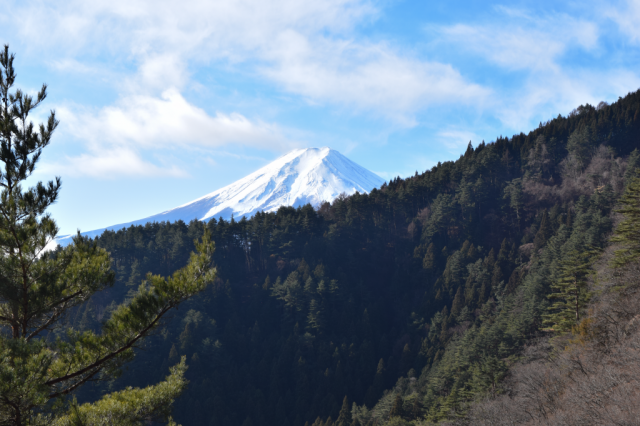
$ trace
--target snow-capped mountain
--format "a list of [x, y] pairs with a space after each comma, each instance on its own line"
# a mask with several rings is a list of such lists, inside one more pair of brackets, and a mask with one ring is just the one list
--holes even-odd
[[[155, 215], [138, 220], [83, 233], [91, 237], [99, 235], [106, 230], [117, 230], [133, 225], [143, 225], [149, 222], [175, 221], [180, 220], [187, 222], [193, 219], [207, 221], [212, 218], [229, 220], [232, 216], [238, 220], [243, 216], [250, 217], [258, 211], [272, 212], [283, 206], [301, 206], [309, 203], [315, 207], [325, 201], [331, 202], [342, 193], [350, 195], [356, 192], [365, 193], [381, 186], [384, 182], [382, 178], [355, 163], [333, 149], [325, 147], [301, 149], [292, 151], [253, 173], [229, 185], [188, 203]], [[71, 243], [71, 235], [57, 238], [58, 244], [65, 245]]]

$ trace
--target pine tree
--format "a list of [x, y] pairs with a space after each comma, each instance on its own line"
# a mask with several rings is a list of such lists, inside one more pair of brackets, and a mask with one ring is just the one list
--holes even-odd
[[434, 243], [430, 243], [430, 245], [429, 245], [426, 253], [423, 260], [423, 268], [426, 269], [431, 270], [435, 265]]
[[172, 344], [169, 355], [169, 361], [175, 361], [178, 357], [178, 353], [175, 344]]
[[570, 331], [580, 320], [580, 316], [590, 297], [587, 287], [587, 277], [593, 273], [591, 267], [597, 254], [594, 250], [581, 251], [572, 251], [563, 258], [559, 278], [551, 285], [552, 293], [547, 296], [553, 302], [544, 318], [543, 324], [552, 328], [556, 331]]
[[539, 228], [534, 239], [534, 247], [536, 251], [543, 247], [551, 236], [553, 235], [553, 229], [550, 222], [548, 213], [546, 209], [543, 212], [543, 213]]
[[462, 293], [462, 287], [458, 287], [458, 288], [453, 300], [451, 310], [451, 314], [455, 317], [459, 314], [463, 306], [464, 302], [464, 297]]
[[142, 277], [140, 273], [140, 267], [139, 263], [137, 259], [135, 259], [132, 264], [131, 267], [131, 273], [129, 279], [126, 284], [129, 286], [135, 286], [139, 285], [140, 281], [141, 281]]
[[265, 290], [269, 290], [269, 289], [271, 285], [271, 281], [269, 276], [267, 274], [267, 276], [264, 283], [263, 284], [262, 289]]
[[622, 244], [623, 248], [616, 251], [613, 261], [614, 266], [623, 266], [640, 257], [640, 171], [637, 171], [635, 177], [628, 182], [626, 189], [620, 201], [623, 207], [617, 210], [626, 217], [617, 227], [614, 235], [611, 240]]
[[345, 396], [343, 400], [342, 406], [335, 424], [337, 426], [350, 426], [352, 421], [351, 409], [349, 403], [347, 396]]
[[375, 403], [384, 389], [386, 380], [386, 369], [384, 364], [384, 360], [381, 358], [378, 363], [376, 371], [373, 382], [371, 386], [368, 390], [366, 395], [365, 400], [366, 405], [372, 407]]
[[307, 319], [308, 328], [316, 332], [321, 332], [323, 327], [324, 323], [322, 316], [322, 313], [320, 309], [320, 304], [313, 298], [310, 303], [309, 311]]
[[508, 183], [504, 190], [504, 196], [503, 198], [509, 200], [509, 206], [516, 212], [516, 216], [519, 222], [520, 218], [519, 212], [522, 206], [523, 193], [522, 188], [522, 179], [514, 179]]
[[112, 377], [133, 355], [133, 349], [157, 326], [164, 315], [182, 301], [202, 290], [215, 277], [215, 270], [210, 267], [213, 245], [208, 234], [196, 246], [200, 254], [192, 254], [188, 265], [167, 279], [150, 274], [129, 302], [117, 307], [103, 323], [101, 332], [68, 330], [66, 337], [58, 340], [51, 338], [50, 331], [60, 326], [60, 320], [71, 308], [78, 307], [94, 293], [113, 285], [114, 278], [108, 253], [86, 238], [77, 235], [73, 244], [52, 253], [44, 253], [45, 246], [55, 238], [58, 228], [46, 209], [57, 200], [61, 184], [60, 178], [25, 189], [23, 185], [32, 174], [44, 148], [48, 145], [58, 124], [55, 113], [51, 112], [45, 124], [35, 127], [28, 116], [46, 97], [46, 85], [33, 97], [19, 90], [11, 91], [15, 82], [14, 57], [6, 45], [0, 56], [0, 158], [3, 165], [0, 176], [0, 360], [0, 424], [16, 426], [28, 425], [115, 424], [137, 424], [143, 421], [168, 418], [172, 401], [185, 387], [184, 373], [186, 369], [184, 360], [172, 369], [165, 382], [143, 389], [130, 389], [105, 396], [95, 403], [77, 406], [66, 397], [90, 380]]
[[637, 148], [632, 151], [627, 160], [627, 169], [624, 176], [625, 181], [627, 184], [632, 181], [638, 171], [636, 169], [640, 168], [640, 152]]
[[402, 417], [403, 415], [403, 400], [401, 396], [400, 395], [396, 395], [394, 402], [390, 411], [389, 414], [390, 417]]
[[423, 408], [421, 403], [421, 399], [420, 397], [416, 397], [412, 405], [411, 410], [411, 418], [413, 419], [417, 419], [421, 416]]

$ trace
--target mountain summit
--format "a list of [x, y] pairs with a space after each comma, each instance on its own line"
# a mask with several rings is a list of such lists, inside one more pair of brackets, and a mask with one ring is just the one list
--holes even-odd
[[[190, 202], [158, 214], [134, 221], [87, 232], [82, 234], [93, 237], [99, 235], [106, 230], [117, 230], [133, 225], [143, 225], [149, 222], [175, 221], [180, 220], [187, 222], [193, 219], [207, 221], [213, 218], [223, 218], [227, 220], [244, 216], [249, 217], [259, 211], [272, 212], [283, 206], [291, 206], [296, 207], [308, 204], [316, 206], [325, 201], [331, 202], [342, 193], [350, 195], [356, 192], [367, 193], [373, 189], [381, 186], [384, 182], [382, 178], [353, 162], [335, 150], [325, 147], [294, 150], [247, 176], [229, 185]], [[57, 241], [60, 245], [67, 245], [71, 240], [71, 236], [62, 236]]]

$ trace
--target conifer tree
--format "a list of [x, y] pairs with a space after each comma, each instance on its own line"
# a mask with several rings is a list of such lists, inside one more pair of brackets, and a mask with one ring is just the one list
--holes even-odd
[[546, 297], [554, 301], [548, 309], [548, 313], [545, 315], [543, 323], [557, 331], [570, 331], [580, 320], [580, 314], [590, 299], [590, 295], [587, 288], [587, 277], [593, 273], [591, 267], [597, 254], [594, 250], [579, 251], [574, 250], [564, 257], [559, 278], [550, 286], [553, 292]]
[[583, 126], [580, 128], [575, 130], [568, 139], [566, 147], [570, 155], [574, 156], [581, 166], [584, 166], [590, 158], [595, 145], [596, 141], [589, 127]]
[[46, 209], [57, 200], [61, 184], [60, 178], [25, 189], [24, 183], [32, 174], [43, 150], [49, 143], [58, 123], [53, 110], [45, 123], [35, 127], [28, 116], [46, 97], [46, 85], [33, 97], [19, 90], [11, 91], [15, 82], [14, 57], [6, 45], [0, 55], [0, 174], [0, 343], [0, 425], [135, 425], [154, 420], [168, 420], [172, 402], [185, 387], [184, 373], [186, 369], [184, 360], [171, 369], [171, 373], [163, 383], [143, 389], [129, 389], [111, 394], [92, 404], [65, 404], [67, 397], [88, 381], [112, 377], [121, 365], [132, 358], [134, 348], [158, 325], [165, 314], [182, 301], [203, 289], [215, 277], [215, 270], [210, 266], [213, 244], [208, 234], [197, 244], [198, 254], [192, 254], [188, 265], [167, 279], [149, 274], [129, 302], [117, 307], [103, 324], [101, 332], [68, 330], [64, 338], [54, 340], [50, 331], [60, 328], [64, 315], [87, 300], [94, 293], [112, 285], [114, 281], [109, 254], [86, 238], [77, 235], [72, 244], [53, 253], [44, 253], [45, 246], [55, 238], [58, 228]]
[[312, 299], [310, 303], [309, 312], [307, 318], [308, 327], [312, 330], [318, 332], [322, 331], [323, 325], [322, 313], [320, 307], [318, 303], [315, 299]]
[[543, 247], [551, 236], [553, 235], [553, 229], [550, 222], [548, 213], [546, 209], [544, 209], [539, 229], [534, 239], [534, 247], [536, 251]]
[[520, 210], [522, 206], [523, 193], [522, 188], [522, 179], [514, 179], [508, 183], [504, 190], [504, 196], [503, 198], [509, 201], [509, 206], [516, 212], [516, 216], [519, 222], [520, 218]]
[[620, 243], [623, 247], [615, 252], [613, 262], [614, 266], [623, 266], [640, 257], [640, 171], [637, 171], [635, 177], [628, 182], [625, 192], [620, 201], [623, 207], [617, 210], [626, 217], [618, 226], [611, 241]]
[[350, 426], [352, 421], [351, 409], [349, 403], [347, 396], [345, 396], [343, 400], [342, 406], [335, 424], [337, 426]]
[[462, 293], [462, 287], [458, 287], [458, 288], [453, 301], [452, 304], [451, 312], [454, 317], [458, 315], [463, 307], [464, 297]]
[[427, 251], [424, 257], [423, 262], [423, 268], [431, 270], [430, 269], [434, 268], [435, 262], [434, 248], [434, 244], [432, 243], [431, 242], [427, 249]]
[[389, 414], [390, 417], [402, 417], [403, 413], [403, 400], [401, 396], [400, 395], [396, 395], [394, 402], [390, 411]]

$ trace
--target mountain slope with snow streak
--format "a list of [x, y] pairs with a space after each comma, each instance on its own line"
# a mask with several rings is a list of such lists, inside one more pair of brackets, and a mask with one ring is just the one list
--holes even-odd
[[[229, 185], [195, 200], [164, 212], [138, 220], [83, 233], [91, 237], [99, 235], [106, 230], [117, 230], [133, 225], [143, 225], [149, 222], [175, 221], [180, 220], [187, 222], [193, 219], [207, 221], [212, 218], [229, 220], [232, 216], [239, 220], [242, 216], [250, 217], [258, 211], [273, 212], [283, 205], [296, 207], [308, 204], [316, 206], [325, 201], [331, 202], [342, 193], [350, 195], [356, 192], [367, 193], [383, 184], [384, 180], [375, 174], [360, 166], [333, 149], [325, 147], [294, 150], [247, 176]], [[57, 244], [66, 245], [71, 242], [71, 235], [57, 238]]]

